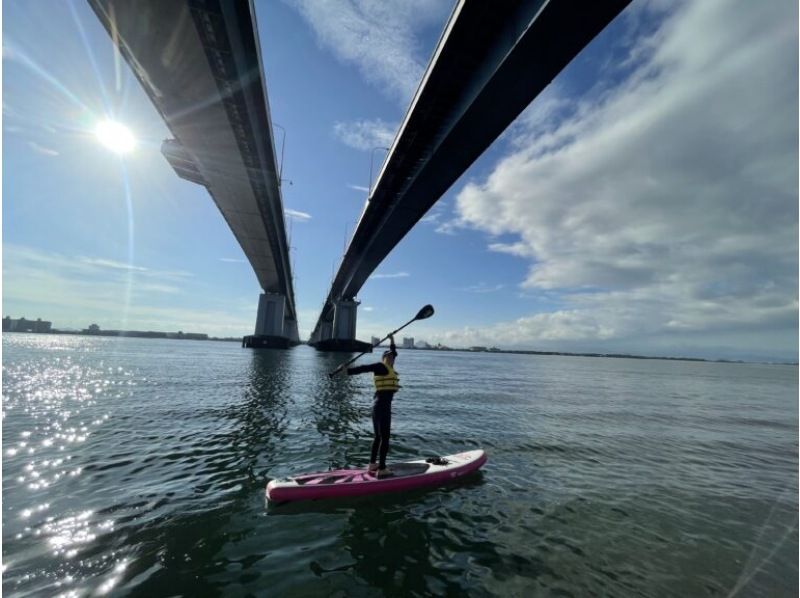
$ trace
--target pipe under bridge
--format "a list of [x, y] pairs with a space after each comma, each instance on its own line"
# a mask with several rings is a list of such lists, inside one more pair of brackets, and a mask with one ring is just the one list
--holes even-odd
[[460, 0], [452, 14], [387, 156], [324, 303], [309, 343], [322, 350], [363, 350], [369, 344], [355, 341], [357, 294], [373, 271], [444, 193], [577, 54], [629, 4], [631, 0], [523, 0], [516, 2], [487, 2], [480, 0]]
[[287, 347], [299, 343], [298, 325], [273, 132], [259, 46], [255, 10], [251, 0], [87, 0], [168, 127], [173, 137], [164, 141], [161, 151], [180, 177], [206, 187], [253, 268], [261, 288], [254, 334], [243, 339], [244, 346]]

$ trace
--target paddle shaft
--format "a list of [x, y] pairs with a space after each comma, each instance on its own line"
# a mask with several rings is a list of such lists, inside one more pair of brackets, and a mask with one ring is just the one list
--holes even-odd
[[[342, 370], [344, 368], [355, 361], [362, 356], [371, 351], [372, 350], [363, 352], [355, 357], [340, 365], [328, 375], [331, 377]], [[417, 320], [416, 316], [402, 326], [390, 333], [382, 339], [375, 345], [371, 348], [374, 348], [378, 346], [384, 341], [390, 337], [393, 336], [401, 330], [413, 322]]]

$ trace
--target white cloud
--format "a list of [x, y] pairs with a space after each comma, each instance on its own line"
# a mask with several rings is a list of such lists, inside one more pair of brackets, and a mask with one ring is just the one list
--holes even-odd
[[238, 258], [219, 258], [221, 262], [232, 263], [240, 263], [244, 264], [248, 263], [247, 260]]
[[603, 82], [579, 100], [550, 94], [540, 111], [529, 110], [513, 126], [512, 153], [503, 158], [485, 181], [469, 183], [456, 198], [460, 225], [518, 238], [512, 243], [491, 243], [488, 248], [530, 259], [531, 267], [523, 288], [559, 291], [565, 308], [497, 326], [491, 333], [520, 343], [541, 340], [605, 340], [703, 332], [721, 335], [742, 330], [742, 343], [751, 330], [776, 331], [785, 346], [796, 346], [797, 312], [798, 178], [797, 127], [797, 7], [790, 3], [757, 3], [709, 0], [682, 4], [652, 36], [640, 37], [630, 50], [634, 67], [615, 88]]
[[344, 144], [357, 150], [370, 151], [376, 149], [374, 158], [376, 171], [385, 156], [385, 152], [379, 153], [376, 148], [389, 148], [393, 140], [398, 125], [386, 123], [380, 119], [373, 120], [360, 120], [349, 122], [338, 122], [334, 124], [334, 135]]
[[250, 306], [233, 306], [228, 303], [223, 309], [166, 305], [177, 300], [178, 295], [195, 291], [184, 286], [195, 281], [189, 272], [145, 268], [105, 258], [74, 256], [6, 243], [3, 249], [3, 311], [9, 315], [34, 315], [53, 321], [55, 327], [85, 327], [96, 321], [106, 328], [146, 329], [161, 330], [181, 329], [214, 334], [239, 334], [252, 330], [255, 308]]
[[365, 193], [369, 191], [368, 187], [351, 184], [347, 186], [351, 189]]
[[400, 272], [396, 273], [386, 274], [381, 273], [377, 273], [370, 276], [370, 279], [388, 279], [409, 277], [411, 275], [406, 272]]
[[531, 257], [530, 247], [523, 242], [516, 242], [511, 244], [501, 243], [490, 243], [487, 248], [491, 251], [513, 255], [520, 257]]
[[297, 221], [305, 222], [311, 219], [311, 215], [307, 213], [295, 210], [289, 209], [284, 209], [284, 213], [286, 217], [291, 219]]
[[385, 2], [381, 0], [285, 0], [296, 9], [313, 29], [321, 46], [332, 51], [341, 62], [356, 66], [366, 80], [405, 105], [410, 100], [427, 64], [428, 56], [423, 54], [420, 47], [419, 32], [434, 25], [441, 28], [453, 4], [426, 0], [408, 0], [401, 2]]
[[59, 152], [53, 149], [40, 145], [33, 141], [29, 141], [28, 145], [35, 151], [43, 155], [56, 156], [60, 155]]
[[444, 205], [445, 201], [440, 200], [434, 208], [419, 221], [420, 223], [433, 226], [436, 233], [451, 236], [458, 234], [459, 229], [464, 228], [464, 222], [457, 216], [450, 215]]
[[148, 272], [147, 268], [136, 266], [133, 264], [98, 258], [81, 257], [80, 261], [91, 266], [97, 266], [105, 268], [110, 268], [120, 270], [129, 270], [141, 272]]
[[181, 292], [180, 288], [172, 285], [151, 283], [137, 284], [137, 291], [140, 293], [159, 293], [176, 294]]
[[435, 229], [436, 233], [448, 235], [455, 235], [459, 227], [459, 222], [456, 220], [449, 220], [444, 222], [439, 223]]
[[7, 284], [6, 289], [11, 296], [25, 287], [33, 293], [48, 297], [59, 297], [53, 286], [36, 291], [35, 279], [57, 283], [55, 286], [62, 286], [69, 282], [72, 289], [100, 289], [96, 292], [89, 291], [88, 294], [101, 295], [112, 288], [117, 289], [125, 286], [132, 276], [137, 276], [137, 292], [149, 285], [154, 289], [175, 291], [174, 282], [194, 277], [190, 272], [152, 269], [110, 259], [82, 256], [73, 256], [12, 244], [4, 244], [3, 251], [4, 280]]
[[488, 285], [482, 281], [481, 283], [458, 289], [459, 290], [465, 292], [481, 294], [489, 293], [493, 293], [502, 290], [506, 285], [502, 284]]
[[[9, 243], [3, 243], [3, 262], [4, 268], [23, 266], [32, 270], [65, 272], [76, 276], [85, 278], [96, 277], [108, 280], [115, 276], [108, 271], [117, 271], [117, 278], [126, 276], [129, 272], [134, 272], [139, 276], [153, 279], [172, 280], [176, 278], [189, 278], [195, 276], [191, 273], [184, 271], [154, 269], [140, 266], [130, 263], [104, 258], [84, 256], [73, 256], [26, 246]], [[4, 269], [4, 277], [8, 273]]]

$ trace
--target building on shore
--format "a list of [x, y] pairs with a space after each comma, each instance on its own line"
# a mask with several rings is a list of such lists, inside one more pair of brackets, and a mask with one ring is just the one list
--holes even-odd
[[373, 336], [370, 341], [372, 346], [375, 347], [379, 345], [381, 341], [381, 339]]
[[44, 321], [39, 318], [36, 321], [28, 320], [24, 317], [17, 319], [13, 319], [9, 316], [3, 317], [2, 332], [23, 332], [46, 333], [51, 332], [52, 324], [50, 321]]
[[404, 337], [403, 340], [402, 348], [407, 349], [414, 349], [414, 338], [412, 337]]

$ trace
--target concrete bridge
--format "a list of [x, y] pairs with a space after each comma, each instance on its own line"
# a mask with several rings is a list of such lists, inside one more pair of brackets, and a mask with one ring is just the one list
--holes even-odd
[[300, 342], [272, 125], [260, 54], [255, 11], [251, 0], [87, 0], [174, 136], [164, 141], [161, 151], [179, 176], [207, 188], [253, 268], [263, 292], [260, 296], [254, 334], [243, 338], [244, 346], [287, 347]]
[[364, 350], [364, 343], [355, 340], [357, 293], [380, 263], [459, 177], [555, 77], [598, 33], [628, 5], [631, 0], [522, 0], [514, 2], [487, 2], [480, 0], [461, 0], [454, 10], [387, 157], [325, 301], [309, 343], [322, 350]]

